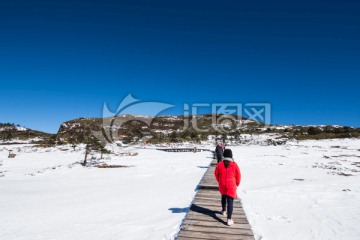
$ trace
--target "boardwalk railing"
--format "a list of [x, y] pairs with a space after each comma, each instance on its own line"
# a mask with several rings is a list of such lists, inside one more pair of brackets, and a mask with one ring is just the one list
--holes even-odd
[[221, 239], [238, 240], [254, 240], [254, 236], [241, 203], [240, 199], [234, 199], [234, 209], [232, 219], [234, 220], [235, 224], [231, 226], [226, 226], [227, 218], [220, 214], [221, 208], [221, 195], [218, 190], [218, 185], [214, 176], [214, 172], [216, 165], [216, 160], [213, 160], [200, 182], [198, 189], [189, 211], [184, 219], [176, 239], [179, 240], [202, 240], [206, 239], [211, 240]]

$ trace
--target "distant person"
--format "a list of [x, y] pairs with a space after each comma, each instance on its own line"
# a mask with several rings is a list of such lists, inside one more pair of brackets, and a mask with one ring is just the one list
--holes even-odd
[[230, 149], [225, 149], [224, 152], [223, 160], [217, 165], [214, 173], [217, 181], [219, 185], [219, 190], [222, 196], [221, 200], [222, 208], [221, 214], [227, 217], [227, 225], [230, 226], [234, 224], [234, 221], [232, 220], [233, 206], [234, 199], [238, 196], [236, 190], [240, 183], [241, 178], [241, 174], [238, 165], [234, 162], [232, 152]]
[[215, 150], [215, 156], [217, 160], [217, 163], [221, 162], [222, 160], [224, 149], [224, 145], [220, 142], [218, 142], [216, 147]]

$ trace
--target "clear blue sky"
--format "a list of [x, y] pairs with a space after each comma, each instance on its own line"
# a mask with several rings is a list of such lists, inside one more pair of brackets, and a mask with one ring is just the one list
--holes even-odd
[[104, 101], [115, 110], [122, 99], [129, 93], [141, 100], [163, 102], [176, 105], [164, 113], [181, 115], [183, 103], [250, 102], [268, 102], [272, 104], [272, 122], [276, 124], [340, 124], [360, 127], [360, 6], [360, 2], [347, 0], [331, 1], [272, 1], [264, 0], [258, 1], [224, 0], [220, 1], [198, 0], [165, 1], [111, 0], [93, 1], [89, 0], [53, 1], [37, 0], [31, 1], [1, 0], [0, 8], [0, 122], [12, 122], [35, 129], [55, 133], [62, 122], [79, 117], [101, 117]]

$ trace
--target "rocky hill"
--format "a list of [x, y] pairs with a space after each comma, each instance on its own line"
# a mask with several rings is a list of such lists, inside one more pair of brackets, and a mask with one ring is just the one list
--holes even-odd
[[121, 115], [114, 118], [79, 118], [62, 123], [57, 134], [50, 134], [22, 127], [18, 125], [7, 123], [0, 123], [0, 141], [18, 143], [27, 142], [47, 144], [62, 143], [84, 143], [95, 136], [105, 142], [119, 141], [124, 143], [128, 143], [141, 140], [154, 143], [175, 142], [180, 142], [187, 141], [194, 142], [205, 141], [211, 138], [225, 138], [238, 143], [245, 143], [249, 138], [256, 139], [261, 139], [262, 142], [267, 141], [271, 144], [280, 144], [288, 139], [295, 139], [299, 140], [312, 139], [347, 138], [360, 137], [360, 129], [346, 126], [323, 125], [311, 126], [285, 125], [267, 125], [248, 119], [237, 116], [227, 115], [216, 115], [204, 114], [206, 115], [188, 116], [165, 116], [153, 117], [137, 115]]
[[64, 141], [77, 143], [82, 142], [86, 142], [91, 136], [95, 136], [109, 142], [114, 141], [130, 142], [137, 141], [141, 139], [149, 139], [148, 141], [154, 143], [192, 141], [197, 142], [207, 140], [209, 136], [222, 137], [237, 141], [241, 141], [241, 136], [248, 134], [253, 135], [259, 135], [272, 134], [280, 142], [291, 138], [300, 140], [305, 139], [348, 138], [346, 137], [360, 137], [360, 129], [343, 126], [306, 126], [284, 125], [274, 125], [266, 126], [261, 123], [248, 119], [236, 116], [228, 115], [216, 115], [204, 114], [206, 115], [188, 116], [166, 116], [154, 117], [135, 115], [121, 115], [114, 118], [81, 118], [65, 122], [61, 125], [57, 134], [58, 138]]
[[95, 134], [106, 136], [107, 140], [119, 140], [127, 142], [135, 141], [146, 136], [151, 136], [153, 142], [158, 142], [169, 141], [174, 142], [186, 140], [190, 140], [199, 141], [205, 139], [210, 135], [219, 135], [219, 130], [225, 133], [232, 132], [245, 128], [254, 128], [261, 127], [262, 124], [248, 119], [233, 116], [229, 118], [222, 116], [215, 116], [207, 114], [208, 115], [199, 115], [195, 117], [189, 116], [167, 116], [153, 117], [137, 115], [121, 115], [114, 118], [81, 118], [65, 122], [61, 125], [57, 135], [59, 138], [75, 140], [77, 142], [83, 142], [89, 136]]
[[29, 141], [40, 142], [50, 138], [54, 135], [46, 133], [39, 131], [34, 130], [27, 128], [19, 126], [21, 125], [16, 125], [12, 123], [0, 123], [0, 141], [7, 142], [17, 143], [18, 142]]

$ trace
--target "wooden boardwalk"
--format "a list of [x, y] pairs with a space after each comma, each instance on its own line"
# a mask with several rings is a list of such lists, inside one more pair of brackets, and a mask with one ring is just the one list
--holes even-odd
[[204, 149], [190, 148], [157, 148], [156, 150], [164, 151], [169, 152], [195, 152], [208, 151], [212, 151], [208, 149]]
[[234, 209], [232, 218], [236, 224], [229, 226], [226, 225], [227, 218], [220, 214], [221, 206], [221, 195], [218, 190], [218, 185], [214, 176], [214, 172], [216, 165], [216, 160], [213, 160], [211, 164], [201, 180], [196, 194], [189, 211], [186, 215], [176, 239], [179, 240], [202, 240], [206, 239], [211, 240], [221, 239], [238, 240], [255, 240], [254, 236], [239, 198], [234, 200]]

